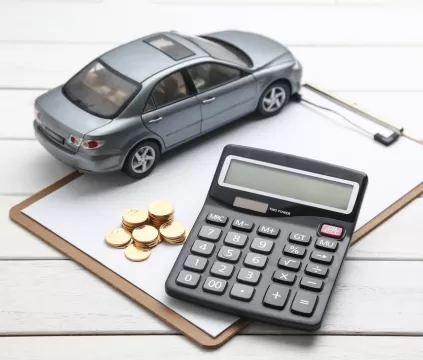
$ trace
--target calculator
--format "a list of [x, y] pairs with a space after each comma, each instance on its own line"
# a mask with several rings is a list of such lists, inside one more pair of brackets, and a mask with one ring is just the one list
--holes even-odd
[[306, 158], [244, 146], [229, 145], [224, 148], [204, 204], [166, 281], [165, 287], [168, 295], [203, 306], [269, 323], [307, 330], [317, 330], [321, 325], [323, 317], [352, 236], [368, 182], [367, 175], [362, 172]]

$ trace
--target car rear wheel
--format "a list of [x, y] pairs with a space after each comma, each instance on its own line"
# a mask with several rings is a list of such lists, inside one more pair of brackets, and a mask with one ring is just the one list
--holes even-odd
[[126, 159], [122, 170], [131, 177], [137, 179], [141, 179], [146, 177], [151, 173], [158, 162], [160, 157], [160, 150], [157, 144], [151, 141], [147, 141], [141, 143], [134, 148], [128, 155]]
[[262, 116], [267, 117], [275, 115], [279, 113], [289, 100], [290, 94], [290, 89], [288, 84], [284, 82], [276, 82], [267, 87], [263, 92], [261, 96], [259, 101], [257, 110]]

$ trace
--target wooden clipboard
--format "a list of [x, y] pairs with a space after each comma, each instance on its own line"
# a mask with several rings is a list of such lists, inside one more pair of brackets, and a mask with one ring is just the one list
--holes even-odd
[[[10, 211], [10, 218], [15, 222], [82, 266], [101, 279], [152, 313], [166, 323], [178, 330], [200, 346], [208, 348], [216, 348], [224, 344], [251, 321], [246, 319], [240, 319], [216, 337], [212, 337], [202, 330], [125, 279], [113, 271], [54, 233], [29, 217], [22, 212], [25, 208], [83, 175], [77, 172], [72, 173], [13, 207]], [[355, 232], [351, 244], [355, 243], [423, 193], [423, 183], [409, 192]], [[350, 109], [361, 114], [368, 114], [356, 106], [326, 93], [328, 97]]]

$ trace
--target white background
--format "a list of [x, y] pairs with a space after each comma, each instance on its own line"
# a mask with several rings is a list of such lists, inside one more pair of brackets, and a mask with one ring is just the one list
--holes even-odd
[[[34, 141], [31, 127], [33, 99], [43, 91], [65, 80], [94, 56], [120, 43], [157, 30], [173, 29], [190, 33], [199, 33], [229, 28], [252, 30], [275, 37], [289, 46], [305, 66], [304, 80], [313, 82], [399, 123], [423, 138], [422, 111], [423, 77], [423, 6], [419, 0], [329, 1], [199, 1], [65, 1], [14, 1], [2, 0], [0, 4], [0, 109], [3, 121], [0, 130], [0, 224], [3, 232], [0, 238], [0, 359], [12, 359], [135, 358], [146, 356], [140, 349], [153, 357], [194, 358], [202, 357], [243, 358], [247, 356], [273, 359], [277, 356], [324, 359], [387, 358], [420, 359], [423, 351], [423, 280], [418, 274], [423, 272], [422, 215], [423, 204], [420, 198], [351, 249], [326, 321], [325, 336], [287, 336], [284, 329], [254, 324], [226, 345], [217, 352], [204, 352], [153, 317], [44, 244], [10, 222], [7, 216], [9, 207], [72, 171], [52, 158]], [[416, 166], [422, 161], [416, 158]]]

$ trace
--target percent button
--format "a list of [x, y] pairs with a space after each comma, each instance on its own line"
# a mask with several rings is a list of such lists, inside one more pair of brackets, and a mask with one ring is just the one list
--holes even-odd
[[306, 248], [300, 246], [294, 245], [290, 245], [288, 244], [284, 246], [283, 252], [284, 254], [299, 258], [304, 258], [306, 254]]

